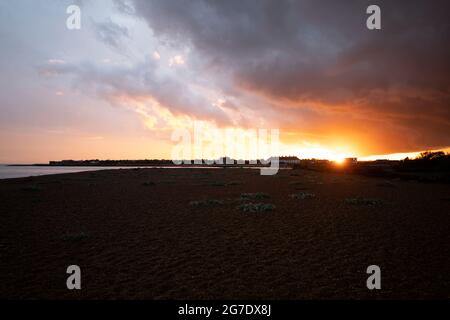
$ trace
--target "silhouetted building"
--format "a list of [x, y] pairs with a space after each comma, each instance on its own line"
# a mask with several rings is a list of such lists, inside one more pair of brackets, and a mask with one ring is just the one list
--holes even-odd
[[294, 156], [283, 156], [279, 158], [279, 164], [282, 165], [293, 165], [300, 164], [300, 159], [298, 157]]
[[344, 162], [347, 164], [356, 164], [358, 161], [356, 157], [351, 157], [349, 158], [345, 158]]

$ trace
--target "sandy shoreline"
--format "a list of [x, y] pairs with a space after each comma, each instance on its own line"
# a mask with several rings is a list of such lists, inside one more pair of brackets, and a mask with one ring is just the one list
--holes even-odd
[[[0, 284], [1, 298], [108, 299], [301, 299], [366, 298], [382, 299], [399, 298], [450, 298], [450, 189], [448, 185], [433, 184], [296, 170], [281, 170], [277, 176], [260, 176], [258, 170], [242, 169], [207, 170], [203, 169], [129, 169], [34, 177], [0, 181]], [[366, 287], [366, 267], [374, 263], [382, 268], [382, 291], [369, 291]], [[82, 291], [66, 290], [66, 267], [73, 263], [82, 268]], [[273, 205], [275, 209], [265, 212], [245, 212], [241, 210], [245, 203], [263, 203]], [[243, 193], [263, 193], [268, 198], [242, 200]]]

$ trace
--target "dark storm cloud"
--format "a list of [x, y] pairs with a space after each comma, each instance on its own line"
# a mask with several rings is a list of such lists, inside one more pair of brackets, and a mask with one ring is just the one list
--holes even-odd
[[[360, 120], [368, 119], [368, 125], [378, 126], [384, 123], [387, 131], [391, 127], [392, 136], [378, 128], [379, 136], [396, 139], [408, 133], [415, 137], [407, 148], [441, 147], [450, 145], [450, 21], [449, 17], [450, 3], [446, 1], [292, 1], [250, 0], [246, 1], [178, 0], [134, 0], [134, 6], [137, 14], [144, 18], [157, 36], [181, 44], [192, 46], [196, 52], [216, 68], [230, 74], [237, 88], [289, 105], [289, 116], [304, 116], [304, 108], [318, 108], [315, 113], [348, 113], [351, 118], [347, 121], [336, 120], [348, 126], [361, 127]], [[380, 5], [382, 13], [382, 31], [371, 31], [366, 28], [366, 7], [371, 4]], [[386, 150], [400, 146], [386, 140]], [[321, 117], [315, 117], [318, 124]]]

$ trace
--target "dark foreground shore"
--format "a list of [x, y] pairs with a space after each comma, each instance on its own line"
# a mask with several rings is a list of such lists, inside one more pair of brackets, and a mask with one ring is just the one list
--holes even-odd
[[[348, 298], [391, 299], [450, 298], [450, 186], [444, 185], [297, 170], [282, 170], [277, 176], [260, 176], [258, 170], [244, 169], [127, 169], [25, 178], [0, 181], [0, 298], [104, 299], [315, 299]], [[70, 291], [66, 288], [66, 267], [73, 264], [79, 265], [82, 273], [82, 289]], [[370, 291], [366, 288], [367, 267], [374, 264], [380, 266], [382, 289]], [[263, 212], [247, 212], [243, 210], [256, 208]]]

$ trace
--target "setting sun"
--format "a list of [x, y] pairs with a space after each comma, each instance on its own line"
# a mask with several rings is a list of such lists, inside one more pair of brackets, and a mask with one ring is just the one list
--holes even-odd
[[345, 159], [343, 158], [337, 158], [339, 159], [335, 159], [334, 162], [338, 165], [343, 165], [345, 163]]

